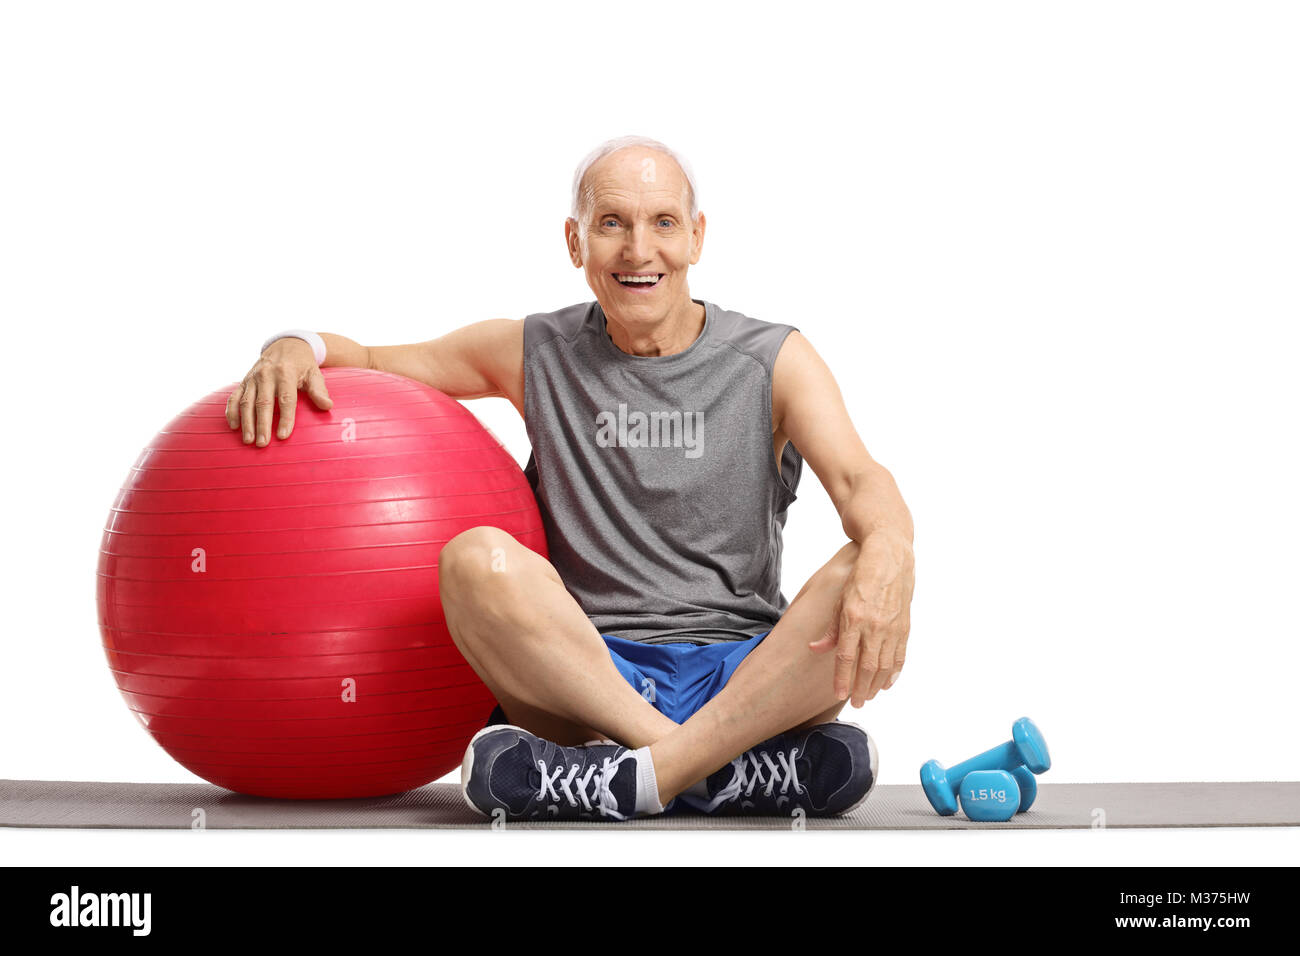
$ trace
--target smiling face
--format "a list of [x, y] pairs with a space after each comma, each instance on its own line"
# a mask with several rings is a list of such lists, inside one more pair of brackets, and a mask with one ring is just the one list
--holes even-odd
[[688, 267], [699, 261], [705, 226], [703, 214], [691, 222], [689, 184], [675, 161], [669, 156], [648, 148], [628, 147], [607, 155], [589, 169], [583, 181], [579, 213], [582, 222], [566, 221], [566, 236], [572, 261], [585, 271], [587, 281], [608, 318], [627, 329], [635, 337], [649, 333], [669, 317], [685, 318], [694, 309], [687, 282]]

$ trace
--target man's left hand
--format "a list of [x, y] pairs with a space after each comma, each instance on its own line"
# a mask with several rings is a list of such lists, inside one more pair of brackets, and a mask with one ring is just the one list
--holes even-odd
[[836, 649], [834, 692], [838, 700], [850, 699], [855, 709], [896, 682], [904, 664], [910, 624], [910, 607], [914, 586], [914, 557], [911, 544], [898, 532], [880, 531], [869, 534], [862, 542], [857, 560], [831, 615], [830, 624], [825, 636], [809, 645], [814, 652], [823, 653]]

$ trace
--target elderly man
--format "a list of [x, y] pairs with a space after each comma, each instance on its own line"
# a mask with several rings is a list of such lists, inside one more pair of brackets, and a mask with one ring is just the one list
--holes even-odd
[[[367, 348], [339, 335], [294, 331], [273, 338], [227, 404], [227, 419], [247, 443], [268, 444], [277, 407], [280, 439], [291, 433], [299, 387], [321, 408], [331, 407], [319, 365], [369, 367], [416, 379], [457, 398], [504, 397], [521, 413], [533, 448], [526, 470], [547, 531], [550, 562], [491, 525], [468, 529], [445, 544], [439, 560], [440, 591], [449, 629], [457, 646], [500, 703], [490, 722], [469, 744], [461, 772], [465, 799], [481, 813], [516, 818], [620, 819], [678, 809], [723, 813], [836, 815], [866, 800], [878, 776], [878, 755], [868, 733], [836, 717], [847, 700], [858, 707], [895, 683], [903, 666], [913, 585], [912, 520], [889, 472], [869, 457], [828, 368], [796, 327], [757, 320], [690, 296], [687, 271], [701, 256], [706, 224], [689, 165], [664, 144], [627, 136], [601, 145], [578, 166], [565, 233], [569, 255], [597, 300], [516, 320], [484, 320], [422, 344]], [[805, 458], [828, 491], [848, 539], [788, 602], [780, 591], [781, 534]]]

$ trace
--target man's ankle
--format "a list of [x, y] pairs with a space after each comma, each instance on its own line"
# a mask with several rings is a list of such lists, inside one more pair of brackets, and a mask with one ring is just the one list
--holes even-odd
[[659, 792], [653, 760], [648, 746], [634, 750], [637, 766], [635, 813], [639, 815], [652, 815], [664, 812], [666, 804], [671, 801], [671, 795], [666, 801]]

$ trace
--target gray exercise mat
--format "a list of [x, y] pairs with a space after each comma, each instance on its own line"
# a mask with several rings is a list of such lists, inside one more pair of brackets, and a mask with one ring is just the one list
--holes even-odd
[[[960, 814], [942, 818], [932, 811], [919, 785], [880, 785], [863, 807], [841, 818], [804, 820], [791, 817], [710, 817], [683, 814], [609, 823], [549, 822], [504, 824], [509, 828], [584, 829], [594, 827], [628, 827], [638, 829], [824, 829], [854, 830], [969, 829], [1082, 829], [1086, 828], [1300, 826], [1300, 782], [1155, 783], [1040, 784], [1037, 801], [1030, 810], [1005, 823], [973, 823]], [[296, 801], [243, 796], [208, 784], [145, 784], [102, 782], [0, 780], [0, 827], [161, 829], [402, 829], [491, 828], [492, 822], [469, 809], [455, 784], [433, 784], [391, 797], [326, 801]]]

